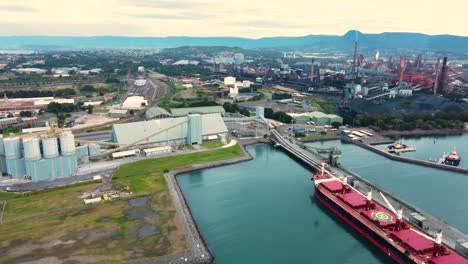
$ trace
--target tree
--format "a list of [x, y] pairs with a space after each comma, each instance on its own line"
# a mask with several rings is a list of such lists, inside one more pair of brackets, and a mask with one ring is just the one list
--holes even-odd
[[47, 111], [52, 113], [57, 114], [61, 111], [61, 105], [59, 103], [55, 102], [50, 102], [52, 103], [49, 103], [47, 107]]
[[264, 117], [267, 118], [272, 118], [274, 113], [273, 109], [271, 108], [265, 108], [264, 111]]
[[339, 122], [334, 121], [336, 122], [332, 122], [331, 126], [334, 128], [338, 129], [341, 125], [341, 123]]
[[249, 117], [250, 116], [250, 112], [246, 109], [245, 108], [241, 108], [239, 111], [239, 113], [245, 116]]
[[93, 114], [94, 105], [93, 107], [93, 105], [89, 105], [87, 109], [87, 113], [89, 114]]
[[60, 113], [61, 114], [57, 114], [57, 124], [59, 128], [62, 128], [64, 126], [66, 117], [64, 114]]
[[32, 116], [32, 112], [30, 111], [21, 111], [20, 113], [20, 117], [30, 117]]

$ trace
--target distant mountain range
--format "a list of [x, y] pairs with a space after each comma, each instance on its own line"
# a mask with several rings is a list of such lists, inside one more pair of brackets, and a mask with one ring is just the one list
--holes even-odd
[[468, 37], [449, 35], [428, 35], [416, 33], [394, 33], [366, 34], [352, 30], [342, 36], [330, 35], [311, 35], [299, 37], [268, 37], [257, 39], [234, 37], [127, 37], [107, 36], [85, 37], [43, 36], [12, 36], [0, 37], [0, 49], [23, 49], [46, 50], [71, 49], [136, 49], [167, 48], [183, 46], [218, 46], [239, 47], [247, 49], [271, 49], [287, 51], [298, 50], [308, 51], [317, 50], [352, 50], [353, 44], [356, 39], [359, 41], [361, 50], [424, 50], [468, 53]]

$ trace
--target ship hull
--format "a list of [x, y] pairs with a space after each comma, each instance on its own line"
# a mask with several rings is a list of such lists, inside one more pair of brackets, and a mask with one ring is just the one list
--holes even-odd
[[460, 161], [458, 158], [457, 160], [451, 159], [446, 158], [444, 162], [445, 164], [454, 166], [458, 166], [460, 162]]
[[410, 259], [407, 255], [403, 253], [394, 247], [387, 241], [373, 230], [361, 222], [353, 216], [345, 209], [340, 206], [324, 194], [322, 193], [320, 189], [315, 188], [315, 196], [323, 205], [329, 209], [336, 215], [341, 218], [344, 222], [350, 226], [358, 232], [379, 249], [386, 255], [392, 259], [396, 263], [403, 264], [412, 263], [416, 263]]

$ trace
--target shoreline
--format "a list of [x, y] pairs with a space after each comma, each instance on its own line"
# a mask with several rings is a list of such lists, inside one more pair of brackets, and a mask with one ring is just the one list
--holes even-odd
[[454, 135], [459, 134], [468, 133], [468, 130], [464, 129], [440, 129], [428, 130], [416, 129], [414, 130], [408, 130], [404, 131], [396, 130], [384, 130], [376, 132], [382, 135], [387, 136], [415, 136], [422, 135], [420, 136], [437, 135]]
[[235, 164], [251, 160], [254, 159], [246, 149], [246, 146], [264, 143], [264, 139], [254, 139], [252, 140], [238, 141], [241, 148], [244, 154], [244, 156], [237, 158], [202, 164], [193, 164], [189, 167], [172, 170], [164, 174], [164, 176], [168, 184], [169, 190], [178, 215], [180, 217], [183, 224], [187, 240], [189, 247], [188, 251], [171, 255], [158, 257], [154, 258], [131, 261], [129, 263], [145, 264], [174, 263], [208, 264], [213, 262], [214, 257], [209, 250], [208, 246], [202, 235], [200, 233], [198, 225], [193, 217], [192, 212], [184, 195], [177, 181], [177, 177], [182, 174], [195, 171], [212, 168]]

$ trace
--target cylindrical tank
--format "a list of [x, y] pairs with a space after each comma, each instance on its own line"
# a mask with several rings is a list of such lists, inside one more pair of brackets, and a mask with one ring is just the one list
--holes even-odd
[[58, 139], [54, 137], [49, 137], [51, 138], [45, 138], [42, 140], [43, 150], [43, 154], [44, 158], [48, 159], [49, 158], [54, 158], [58, 156], [59, 155], [58, 150]]
[[74, 136], [72, 133], [68, 132], [65, 132], [60, 135], [60, 145], [61, 153], [64, 157], [65, 156], [71, 155], [75, 153], [75, 145]]
[[5, 154], [5, 150], [3, 140], [3, 135], [0, 134], [0, 154]]
[[24, 138], [23, 141], [24, 156], [25, 160], [37, 160], [41, 159], [41, 154], [40, 150], [39, 139], [36, 137], [31, 137], [29, 138]]
[[5, 149], [5, 157], [9, 159], [19, 159], [20, 157], [20, 138], [18, 137], [9, 137], [11, 138], [6, 138], [3, 140]]

